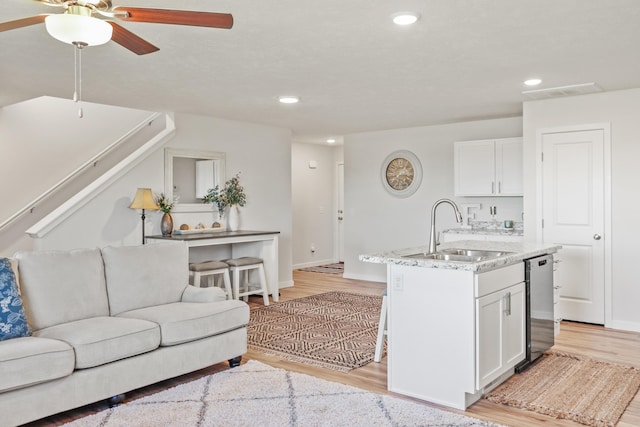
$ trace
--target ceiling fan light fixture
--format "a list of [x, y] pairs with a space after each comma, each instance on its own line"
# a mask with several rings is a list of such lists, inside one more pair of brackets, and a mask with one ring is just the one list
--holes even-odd
[[50, 15], [45, 18], [45, 26], [48, 33], [54, 38], [65, 43], [72, 44], [79, 43], [91, 46], [104, 44], [111, 40], [113, 29], [111, 25], [104, 21], [90, 16], [65, 13], [61, 14]]

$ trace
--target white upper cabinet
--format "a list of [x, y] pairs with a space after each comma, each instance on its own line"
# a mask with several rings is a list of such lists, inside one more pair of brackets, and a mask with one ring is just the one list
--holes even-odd
[[522, 138], [506, 138], [506, 139], [454, 142], [454, 170], [455, 196], [522, 196], [523, 190], [522, 163]]

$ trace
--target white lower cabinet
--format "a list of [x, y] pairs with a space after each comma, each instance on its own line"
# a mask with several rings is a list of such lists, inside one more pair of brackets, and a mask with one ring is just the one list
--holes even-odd
[[523, 282], [504, 289], [478, 298], [476, 298], [476, 388], [480, 390], [511, 369], [519, 362], [525, 358], [525, 286]]
[[525, 324], [524, 263], [519, 263], [480, 273], [462, 270], [417, 267], [389, 264], [387, 289], [388, 295], [388, 389], [396, 393], [463, 410], [482, 397], [486, 384], [494, 385], [507, 378], [511, 369], [525, 357]]

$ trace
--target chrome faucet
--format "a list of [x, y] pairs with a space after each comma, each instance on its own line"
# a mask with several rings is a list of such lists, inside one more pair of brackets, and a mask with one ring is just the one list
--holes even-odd
[[437, 244], [436, 241], [435, 220], [436, 214], [436, 209], [440, 204], [444, 203], [448, 203], [453, 207], [456, 217], [457, 223], [462, 223], [462, 216], [459, 210], [457, 205], [452, 200], [443, 198], [436, 201], [433, 206], [431, 210], [431, 225], [430, 230], [429, 249], [429, 253], [435, 253]]

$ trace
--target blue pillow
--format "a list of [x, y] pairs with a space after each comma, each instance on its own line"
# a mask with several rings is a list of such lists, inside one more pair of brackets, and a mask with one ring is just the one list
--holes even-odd
[[24, 311], [21, 297], [19, 293], [15, 275], [8, 258], [0, 258], [0, 341], [19, 337], [30, 336], [32, 332], [28, 324]]

